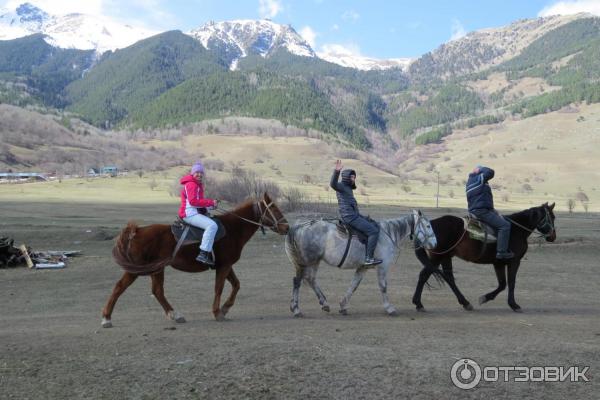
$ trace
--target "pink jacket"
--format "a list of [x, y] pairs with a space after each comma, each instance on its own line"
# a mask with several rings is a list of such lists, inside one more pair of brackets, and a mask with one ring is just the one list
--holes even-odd
[[212, 207], [216, 204], [213, 199], [208, 199], [204, 198], [204, 188], [202, 183], [197, 180], [191, 175], [187, 175], [180, 179], [180, 183], [184, 186], [181, 192], [181, 206], [179, 211], [179, 215], [181, 218], [188, 217], [198, 214], [197, 208], [203, 208]]

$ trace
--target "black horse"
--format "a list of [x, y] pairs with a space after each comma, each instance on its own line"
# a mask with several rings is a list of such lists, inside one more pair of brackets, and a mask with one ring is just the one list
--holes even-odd
[[[430, 221], [436, 236], [438, 244], [435, 249], [427, 250], [418, 247], [414, 252], [424, 267], [420, 273], [418, 283], [412, 300], [418, 311], [425, 311], [421, 300], [422, 290], [428, 279], [433, 273], [439, 279], [443, 279], [450, 287], [463, 307], [470, 311], [473, 307], [456, 286], [452, 269], [452, 257], [456, 256], [464, 260], [479, 264], [493, 264], [498, 281], [498, 288], [480, 297], [479, 305], [494, 299], [507, 285], [506, 275], [508, 275], [508, 304], [514, 312], [521, 312], [521, 307], [515, 302], [514, 291], [517, 272], [522, 258], [528, 250], [528, 238], [536, 229], [549, 242], [553, 242], [556, 238], [556, 232], [554, 224], [555, 216], [553, 212], [555, 204], [550, 205], [546, 203], [538, 207], [534, 207], [508, 216], [511, 225], [510, 242], [509, 247], [515, 254], [514, 258], [506, 260], [499, 260], [495, 259], [496, 251], [496, 243], [491, 243], [486, 245], [480, 241], [470, 238], [465, 229], [463, 219], [448, 214]], [[438, 268], [441, 263], [441, 272]]]

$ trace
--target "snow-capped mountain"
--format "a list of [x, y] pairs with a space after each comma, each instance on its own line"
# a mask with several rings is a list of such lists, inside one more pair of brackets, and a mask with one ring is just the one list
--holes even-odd
[[323, 52], [318, 52], [317, 56], [326, 61], [346, 67], [362, 70], [384, 70], [392, 68], [399, 68], [404, 71], [406, 71], [413, 60], [409, 58], [377, 59], [358, 55], [347, 49], [341, 46], [331, 45], [325, 48]]
[[52, 15], [29, 3], [23, 3], [14, 10], [0, 9], [0, 40], [8, 40], [37, 33], [46, 34], [46, 41], [51, 45], [63, 48], [73, 48], [85, 50], [94, 49], [99, 53], [120, 48], [126, 47], [140, 40], [158, 33], [153, 31], [119, 23], [106, 17], [74, 13], [60, 16]]
[[267, 57], [275, 51], [283, 48], [296, 55], [308, 57], [316, 57], [315, 53], [308, 43], [290, 26], [277, 24], [269, 20], [234, 20], [221, 22], [209, 22], [199, 28], [192, 30], [188, 34], [200, 41], [205, 48], [211, 50], [221, 51], [230, 63], [230, 68], [235, 69], [240, 58], [245, 57], [250, 54], [257, 54], [263, 57]]

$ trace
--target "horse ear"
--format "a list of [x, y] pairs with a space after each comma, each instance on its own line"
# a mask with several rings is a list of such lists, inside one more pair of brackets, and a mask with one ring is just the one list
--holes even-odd
[[555, 206], [555, 202], [553, 202], [553, 204], [549, 206], [550, 210], [553, 210]]
[[418, 211], [418, 215], [421, 216], [422, 216], [422, 213], [420, 209]]
[[263, 198], [267, 203], [271, 202], [271, 199], [267, 192], [265, 191], [263, 194]]

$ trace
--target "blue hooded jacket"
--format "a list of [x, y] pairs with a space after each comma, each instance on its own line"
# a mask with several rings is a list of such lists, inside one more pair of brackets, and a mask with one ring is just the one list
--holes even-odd
[[493, 197], [491, 188], [488, 183], [494, 176], [494, 170], [486, 167], [480, 167], [479, 173], [470, 173], [466, 185], [466, 193], [468, 204], [469, 213], [475, 210], [493, 210], [494, 208]]

